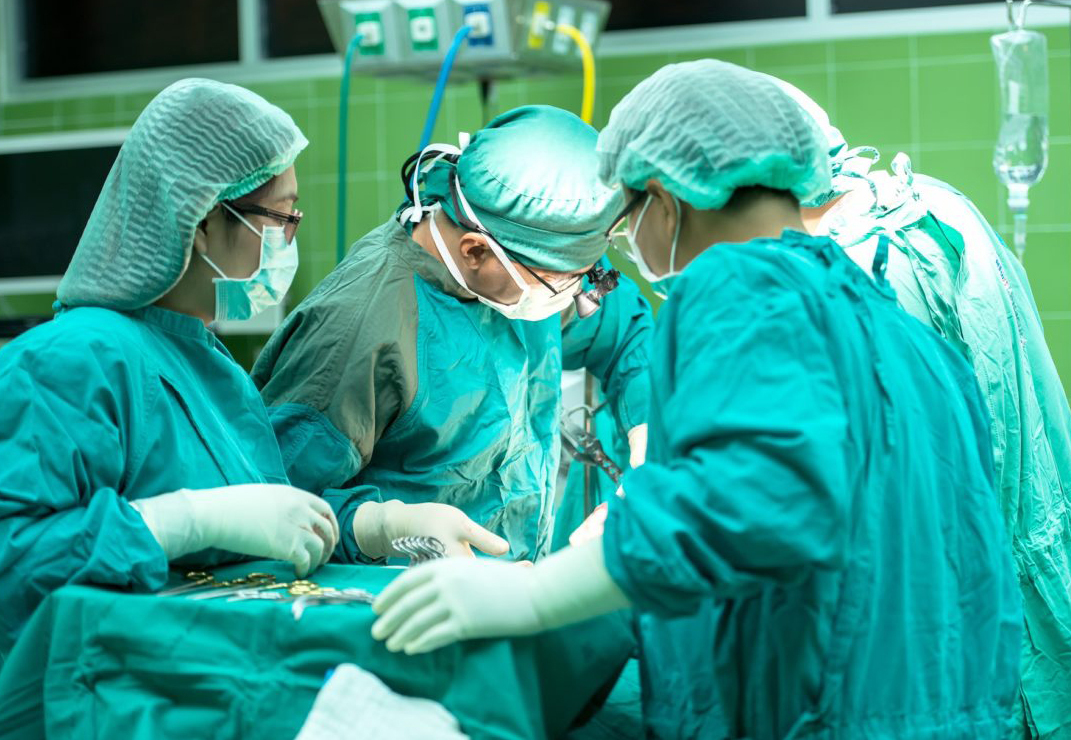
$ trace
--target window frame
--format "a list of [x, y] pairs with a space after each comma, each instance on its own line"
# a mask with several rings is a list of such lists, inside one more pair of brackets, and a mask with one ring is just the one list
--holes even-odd
[[[108, 146], [121, 146], [129, 132], [129, 127], [115, 127], [78, 131], [36, 134], [28, 134], [0, 136], [0, 155], [58, 151]], [[32, 277], [0, 277], [0, 297], [19, 295], [32, 295], [46, 293], [55, 293], [62, 275], [41, 275]]]
[[[941, 34], [971, 31], [998, 31], [1007, 27], [1006, 8], [999, 2], [906, 10], [873, 11], [833, 14], [830, 0], [807, 0], [805, 17], [606, 32], [598, 43], [597, 56], [612, 57], [663, 53], [672, 54], [728, 48], [889, 36]], [[85, 97], [87, 86], [117, 94], [158, 91], [175, 80], [195, 75], [241, 84], [340, 76], [343, 61], [338, 54], [320, 54], [301, 57], [265, 58], [262, 46], [260, 0], [239, 0], [239, 62], [162, 68], [29, 80], [20, 75], [18, 54], [19, 0], [0, 0], [0, 103], [15, 103]], [[1067, 7], [1030, 6], [1028, 21], [1030, 27], [1067, 26], [1071, 19]]]

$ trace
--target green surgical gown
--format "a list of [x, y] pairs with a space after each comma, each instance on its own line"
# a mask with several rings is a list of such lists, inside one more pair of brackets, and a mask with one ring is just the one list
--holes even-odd
[[[93, 583], [143, 591], [157, 589], [167, 581], [167, 557], [135, 509], [126, 502], [186, 488], [194, 489], [255, 482], [287, 483], [280, 453], [263, 404], [249, 377], [199, 319], [153, 307], [128, 312], [86, 307], [60, 311], [54, 320], [33, 329], [0, 350], [0, 562], [0, 657], [6, 653], [37, 604], [62, 584]], [[240, 559], [236, 554], [208, 551], [188, 556], [182, 562], [210, 565]]]
[[559, 315], [537, 322], [513, 321], [466, 295], [439, 261], [423, 250], [393, 218], [357, 242], [340, 265], [296, 308], [270, 340], [252, 374], [268, 406], [293, 484], [323, 495], [337, 513], [342, 533], [339, 557], [351, 563], [362, 559], [351, 531], [354, 512], [363, 501], [396, 499], [408, 503], [434, 501], [453, 505], [510, 542], [512, 559], [535, 559], [549, 550], [559, 452], [560, 383], [562, 367], [587, 367], [599, 377], [623, 429], [646, 422], [648, 395], [647, 344], [651, 331], [650, 309], [634, 285], [624, 280], [592, 318], [570, 320], [564, 329]]
[[1071, 740], [1071, 411], [1046, 342], [1028, 279], [1020, 264], [968, 199], [945, 183], [901, 169], [902, 176], [870, 175], [879, 195], [878, 205], [868, 209], [848, 200], [831, 211], [823, 223], [852, 258], [865, 264], [880, 236], [888, 236], [892, 248], [887, 275], [903, 308], [954, 344], [973, 365], [992, 424], [992, 439], [1000, 503], [1010, 537], [1023, 598], [1025, 624], [1022, 660], [1022, 696], [1029, 735], [1050, 740]]
[[1021, 614], [1019, 593], [992, 482], [993, 465], [985, 409], [969, 366], [950, 346], [897, 307], [887, 286], [875, 284], [832, 241], [785, 230], [780, 238], [713, 246], [683, 270], [661, 310], [651, 353], [652, 395], [648, 463], [624, 475], [624, 499], [611, 502], [604, 540], [607, 569], [640, 611], [645, 723], [655, 738], [813, 738], [967, 740], [1007, 738], [1017, 698]]

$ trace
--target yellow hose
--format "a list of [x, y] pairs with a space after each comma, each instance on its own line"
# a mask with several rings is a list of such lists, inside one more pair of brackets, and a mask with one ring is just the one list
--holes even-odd
[[570, 37], [576, 44], [580, 50], [582, 56], [583, 76], [583, 94], [580, 118], [590, 125], [592, 123], [595, 91], [595, 71], [594, 56], [590, 45], [581, 31], [575, 27], [565, 24], [557, 24], [556, 30]]

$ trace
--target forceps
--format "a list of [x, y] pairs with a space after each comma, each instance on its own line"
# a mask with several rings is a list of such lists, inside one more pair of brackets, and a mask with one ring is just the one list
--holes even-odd
[[275, 582], [276, 578], [273, 574], [254, 572], [241, 577], [223, 581], [217, 581], [212, 573], [198, 572], [192, 572], [185, 575], [193, 582], [157, 593], [158, 596], [168, 596], [189, 594], [201, 591], [209, 591], [222, 590], [234, 587], [262, 586]]
[[413, 536], [397, 538], [391, 541], [392, 548], [398, 553], [410, 558], [410, 564], [414, 565], [426, 561], [445, 557], [445, 548], [441, 541], [434, 537], [424, 536]]

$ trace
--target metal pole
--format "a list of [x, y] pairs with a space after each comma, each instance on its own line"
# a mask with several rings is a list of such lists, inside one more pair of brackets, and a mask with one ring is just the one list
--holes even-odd
[[[592, 465], [584, 465], [583, 496], [584, 516], [585, 520], [593, 511], [593, 485], [595, 472]], [[590, 409], [595, 409], [595, 378], [590, 372], [585, 371], [584, 403]], [[585, 414], [585, 431], [594, 437], [596, 433], [594, 413]]]

